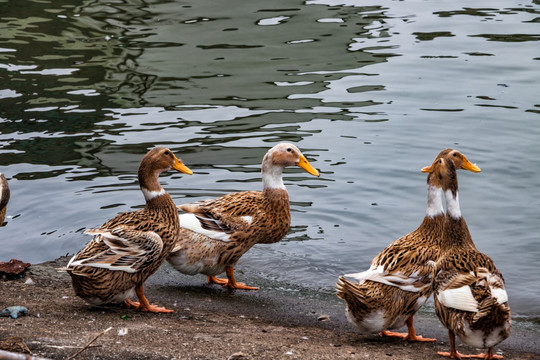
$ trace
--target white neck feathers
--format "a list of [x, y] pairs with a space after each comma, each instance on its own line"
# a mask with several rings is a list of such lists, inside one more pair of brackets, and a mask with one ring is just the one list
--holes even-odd
[[457, 192], [455, 193], [455, 197], [451, 190], [446, 190], [445, 195], [446, 198], [447, 212], [453, 219], [457, 220], [461, 218], [461, 214], [459, 201], [459, 197]]
[[281, 189], [286, 190], [285, 186], [283, 182], [282, 175], [283, 168], [279, 166], [263, 166], [262, 175], [263, 189]]
[[145, 188], [143, 188], [141, 189], [144, 195], [146, 201], [149, 201], [159, 196], [166, 194], [166, 192], [163, 188], [159, 189], [161, 190], [151, 191]]
[[442, 188], [433, 186], [428, 184], [428, 199], [426, 212], [426, 216], [430, 218], [440, 215], [444, 213], [442, 198]]

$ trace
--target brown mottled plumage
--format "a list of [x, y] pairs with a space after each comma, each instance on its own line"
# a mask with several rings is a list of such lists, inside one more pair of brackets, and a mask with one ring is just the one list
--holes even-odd
[[[168, 312], [172, 311], [149, 304], [144, 294], [143, 285], [147, 278], [156, 271], [172, 250], [180, 228], [176, 206], [168, 193], [159, 184], [158, 176], [161, 172], [173, 169], [188, 174], [192, 173], [169, 149], [157, 147], [151, 150], [144, 156], [139, 166], [138, 173], [139, 184], [146, 200], [145, 208], [137, 211], [121, 213], [104, 224], [98, 229], [87, 230], [86, 233], [94, 235], [93, 239], [71, 259], [66, 268], [72, 279], [72, 283], [76, 294], [92, 304], [118, 303], [123, 302], [127, 305], [143, 311], [160, 312]], [[129, 298], [135, 294], [139, 297], [140, 303], [132, 302]]]
[[[510, 334], [511, 325], [510, 308], [502, 274], [497, 270], [492, 260], [486, 255], [477, 250], [470, 235], [467, 225], [461, 214], [458, 198], [458, 186], [456, 170], [454, 164], [443, 159], [438, 165], [448, 175], [444, 177], [443, 188], [446, 197], [447, 213], [441, 245], [441, 252], [440, 259], [435, 265], [433, 282], [436, 314], [449, 332], [450, 342], [451, 347], [450, 352], [439, 352], [439, 355], [460, 359], [464, 357], [477, 357], [487, 359], [503, 358], [493, 354], [493, 347], [507, 338]], [[455, 344], [455, 334], [464, 342], [472, 347], [489, 349], [486, 354], [470, 355], [465, 356], [457, 352]]]
[[[349, 321], [358, 327], [361, 332], [368, 333], [380, 332], [384, 336], [398, 337], [412, 341], [436, 341], [416, 335], [413, 323], [413, 316], [424, 304], [432, 293], [432, 262], [439, 258], [440, 244], [445, 218], [441, 196], [442, 191], [441, 178], [436, 171], [427, 176], [428, 192], [428, 201], [425, 219], [417, 229], [393, 242], [372, 260], [370, 269], [361, 273], [346, 275], [360, 281], [355, 284], [341, 276], [337, 284], [337, 295], [347, 303], [346, 313]], [[446, 149], [436, 156], [435, 162], [442, 158], [447, 158], [454, 162], [458, 168], [479, 172], [458, 150]], [[406, 324], [408, 328], [408, 334], [386, 331], [399, 328]]]
[[4, 175], [0, 172], [0, 226], [2, 226], [5, 218], [7, 206], [10, 196], [10, 191], [7, 180]]
[[[297, 147], [291, 144], [283, 143], [275, 146], [267, 152], [262, 163], [263, 191], [249, 191], [233, 193], [214, 199], [178, 206], [182, 210], [188, 213], [180, 215], [181, 227], [180, 236], [174, 251], [167, 260], [174, 268], [183, 273], [192, 275], [200, 273], [207, 275], [209, 283], [219, 283], [226, 287], [253, 290], [258, 288], [235, 282], [234, 267], [242, 255], [256, 243], [272, 243], [280, 241], [288, 232], [291, 220], [288, 194], [282, 180], [282, 170], [288, 166], [299, 166], [312, 175], [319, 176], [318, 171], [312, 167]], [[214, 276], [226, 271], [228, 279], [219, 279]]]

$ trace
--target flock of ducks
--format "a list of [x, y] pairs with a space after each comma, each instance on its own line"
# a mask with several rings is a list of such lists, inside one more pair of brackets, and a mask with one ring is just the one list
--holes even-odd
[[[209, 283], [216, 283], [228, 288], [254, 290], [259, 288], [235, 281], [234, 268], [241, 256], [255, 244], [279, 242], [289, 231], [291, 219], [288, 193], [283, 183], [282, 172], [285, 167], [298, 166], [313, 176], [320, 176], [318, 172], [294, 144], [282, 143], [270, 148], [262, 162], [263, 190], [231, 193], [214, 199], [176, 206], [171, 197], [161, 186], [158, 178], [161, 173], [172, 169], [187, 174], [193, 174], [168, 148], [156, 147], [144, 156], [138, 168], [138, 180], [146, 202], [144, 209], [119, 214], [98, 228], [85, 231], [94, 237], [86, 246], [71, 258], [66, 268], [76, 294], [92, 305], [116, 303], [148, 312], [173, 312], [169, 309], [149, 303], [144, 293], [144, 282], [166, 261], [183, 274], [206, 274]], [[439, 153], [432, 164], [422, 169], [427, 175], [427, 208], [425, 217], [417, 229], [393, 242], [374, 258], [366, 271], [339, 277], [336, 287], [338, 297], [345, 301], [347, 318], [363, 333], [378, 333], [382, 336], [398, 337], [411, 341], [436, 341], [416, 334], [413, 323], [414, 316], [433, 293], [436, 315], [449, 332], [450, 352], [438, 354], [457, 359], [475, 357], [490, 359], [502, 358], [493, 353], [493, 347], [509, 337], [511, 325], [510, 310], [503, 277], [489, 257], [476, 249], [460, 210], [458, 195], [457, 170], [482, 171], [457, 150], [447, 149]], [[462, 355], [456, 350], [455, 335], [472, 347], [487, 349], [486, 354]], [[5, 177], [0, 173], [0, 226], [10, 194]], [[409, 328], [407, 333], [391, 332], [405, 325]], [[215, 277], [225, 272], [227, 279]], [[443, 197], [446, 203], [446, 212], [443, 206]], [[130, 300], [136, 295], [138, 302]], [[184, 212], [178, 216], [178, 208]]]

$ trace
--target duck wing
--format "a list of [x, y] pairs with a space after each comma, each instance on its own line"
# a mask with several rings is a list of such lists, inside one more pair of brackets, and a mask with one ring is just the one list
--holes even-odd
[[180, 221], [181, 227], [204, 235], [210, 238], [228, 242], [230, 241], [230, 235], [238, 231], [248, 231], [253, 219], [260, 216], [260, 211], [255, 204], [259, 202], [258, 192], [250, 192], [252, 191], [229, 194], [216, 199], [210, 199], [188, 204], [179, 205], [178, 208], [186, 212], [186, 214], [180, 214]]
[[404, 291], [415, 292], [419, 292], [428, 287], [432, 286], [432, 274], [435, 263], [429, 259], [434, 258], [433, 249], [423, 246], [424, 238], [420, 243], [416, 238], [422, 236], [414, 231], [391, 244], [374, 258], [369, 269], [359, 273], [344, 275], [362, 282], [367, 280], [385, 284], [397, 287]]
[[156, 233], [152, 231], [146, 231], [136, 230], [126, 225], [122, 225], [112, 229], [89, 229], [84, 233], [94, 235], [94, 238], [87, 247], [73, 257], [67, 265], [68, 270], [77, 271], [74, 267], [82, 266], [87, 267], [103, 268], [134, 273], [142, 270], [153, 264], [156, 258], [160, 256], [163, 248], [163, 242], [160, 236]]

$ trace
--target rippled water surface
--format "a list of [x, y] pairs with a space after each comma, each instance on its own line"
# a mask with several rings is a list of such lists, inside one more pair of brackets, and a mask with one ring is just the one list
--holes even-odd
[[269, 1], [40, 1], [0, 1], [0, 170], [8, 177], [12, 193], [6, 226], [0, 229], [1, 261], [17, 258], [37, 263], [78, 251], [89, 239], [83, 229], [98, 226], [118, 212], [142, 207], [144, 202], [136, 181], [136, 168], [143, 154], [156, 144], [171, 147], [195, 173], [192, 177], [169, 172], [160, 179], [177, 203], [190, 202], [235, 191], [260, 189], [260, 162], [267, 149], [281, 141], [295, 142], [322, 175], [316, 179], [296, 168], [285, 172], [293, 214], [291, 231], [281, 243], [256, 246], [241, 259], [237, 271], [251, 272], [275, 281], [331, 291], [338, 275], [365, 269], [373, 257], [390, 242], [416, 228], [424, 216], [426, 199], [425, 175], [420, 172], [444, 147], [458, 148], [484, 170], [478, 174], [460, 172], [460, 197], [462, 210], [478, 248], [491, 256], [505, 277], [514, 314], [539, 318], [540, 200], [540, 78], [540, 4], [536, 1], [306, 1], [283, 0]]

